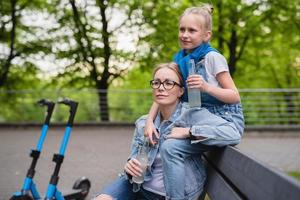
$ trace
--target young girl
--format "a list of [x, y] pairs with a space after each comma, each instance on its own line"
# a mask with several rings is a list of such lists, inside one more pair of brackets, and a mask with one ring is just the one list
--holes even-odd
[[[244, 130], [244, 119], [241, 106], [239, 93], [230, 75], [228, 66], [225, 57], [210, 46], [209, 42], [212, 34], [212, 7], [208, 4], [204, 4], [200, 7], [193, 7], [186, 9], [179, 19], [179, 43], [182, 48], [174, 57], [174, 61], [178, 64], [185, 83], [185, 92], [181, 100], [187, 103], [187, 87], [192, 88], [197, 88], [201, 93], [202, 106], [206, 108], [213, 113], [225, 119], [234, 123], [241, 136]], [[145, 130], [145, 135], [150, 136], [151, 143], [155, 143], [152, 139], [152, 134], [154, 133], [156, 137], [159, 137], [158, 132], [153, 127], [153, 119], [157, 112], [157, 106], [154, 102], [150, 110]], [[188, 76], [189, 59], [195, 59], [197, 74]]]
[[[196, 128], [192, 127], [193, 122], [186, 119], [184, 123], [179, 122], [177, 127], [173, 128], [167, 138], [173, 138], [165, 141], [166, 150], [162, 154], [163, 167], [166, 173], [164, 176], [164, 181], [167, 196], [176, 199], [183, 199], [184, 192], [180, 187], [173, 188], [174, 184], [181, 181], [185, 175], [184, 166], [185, 159], [192, 155], [199, 154], [209, 149], [202, 145], [217, 146], [233, 145], [237, 144], [236, 135], [242, 136], [244, 129], [244, 119], [241, 106], [239, 93], [229, 73], [229, 68], [225, 59], [219, 52], [210, 46], [209, 42], [212, 34], [212, 9], [210, 5], [205, 4], [200, 7], [194, 7], [186, 9], [179, 19], [179, 43], [182, 49], [175, 55], [174, 60], [179, 66], [182, 76], [185, 81], [185, 92], [181, 100], [185, 102], [188, 101], [187, 94], [187, 87], [192, 88], [197, 88], [201, 93], [202, 109], [206, 108], [210, 112], [232, 124], [235, 128], [234, 131], [227, 131], [216, 128], [213, 122], [204, 126]], [[153, 120], [157, 112], [157, 104], [153, 103], [147, 119], [145, 130], [145, 135], [149, 136], [151, 144], [156, 142], [152, 140], [153, 134], [159, 139], [159, 134], [153, 125]], [[196, 66], [196, 70], [197, 74], [188, 76], [189, 59], [194, 59]], [[226, 134], [227, 142], [220, 140], [216, 133]], [[191, 140], [187, 144], [186, 140]]]

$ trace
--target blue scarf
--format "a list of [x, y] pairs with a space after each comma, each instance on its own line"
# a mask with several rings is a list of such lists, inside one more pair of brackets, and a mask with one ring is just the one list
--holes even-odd
[[187, 54], [186, 53], [184, 49], [182, 49], [176, 54], [175, 55], [173, 59], [179, 66], [179, 68], [182, 74], [184, 80], [186, 80], [188, 76], [189, 63], [190, 59], [194, 59], [195, 63], [198, 63], [207, 53], [211, 51], [216, 51], [217, 53], [217, 50], [212, 47], [211, 47], [209, 43], [202, 43], [201, 45], [194, 49], [191, 53]]
[[[180, 70], [183, 77], [184, 82], [187, 80], [188, 75], [189, 75], [188, 71], [189, 67], [189, 63], [190, 59], [194, 59], [195, 63], [198, 63], [207, 53], [211, 51], [216, 51], [217, 53], [217, 50], [212, 47], [211, 47], [209, 43], [202, 43], [202, 44], [194, 49], [193, 50], [193, 51], [188, 54], [187, 55], [184, 49], [182, 49], [176, 54], [175, 55], [173, 59], [178, 65]], [[186, 92], [185, 90], [185, 92], [182, 98], [183, 101], [187, 101], [187, 96]], [[184, 83], [185, 89], [186, 90], [186, 84]]]

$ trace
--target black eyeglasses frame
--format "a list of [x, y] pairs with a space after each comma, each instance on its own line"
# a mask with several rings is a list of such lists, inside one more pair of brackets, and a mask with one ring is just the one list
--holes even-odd
[[[170, 90], [173, 89], [175, 85], [176, 85], [180, 87], [184, 87], [183, 86], [175, 81], [171, 80], [166, 80], [162, 82], [159, 80], [157, 80], [154, 79], [150, 81], [150, 84], [151, 88], [155, 89], [159, 89], [162, 84], [164, 86], [162, 87], [166, 90]], [[166, 88], [165, 83], [172, 83], [172, 85], [169, 89], [169, 87]], [[152, 87], [155, 86], [152, 84], [156, 81], [160, 84], [156, 87]]]

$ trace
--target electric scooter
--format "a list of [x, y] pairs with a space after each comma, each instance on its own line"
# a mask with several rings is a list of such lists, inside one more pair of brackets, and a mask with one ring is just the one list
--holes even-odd
[[63, 139], [61, 143], [60, 149], [58, 154], [54, 154], [53, 158], [53, 162], [57, 163], [56, 164], [55, 168], [50, 180], [47, 190], [45, 200], [50, 200], [54, 199], [59, 200], [80, 199], [84, 199], [87, 195], [91, 186], [91, 185], [90, 181], [86, 178], [82, 178], [76, 181], [73, 187], [74, 191], [68, 194], [63, 196], [61, 192], [57, 189], [57, 185], [59, 178], [58, 173], [59, 175], [60, 168], [63, 161], [65, 152], [67, 145], [71, 132], [75, 115], [77, 110], [78, 102], [73, 101], [68, 99], [62, 99], [64, 100], [58, 101], [59, 104], [63, 104], [69, 106], [70, 108], [70, 113], [68, 121], [66, 127]]
[[[50, 182], [48, 186], [47, 193], [45, 199], [53, 200], [56, 199], [58, 200], [79, 199], [77, 200], [84, 199], [87, 195], [91, 186], [90, 182], [87, 178], [83, 177], [79, 179], [74, 183], [73, 187], [73, 191], [63, 196], [61, 192], [56, 188], [59, 178], [58, 174], [63, 161], [65, 150], [70, 136], [74, 118], [77, 110], [78, 103], [74, 101], [66, 99], [62, 100], [57, 103], [68, 105], [70, 108], [70, 113], [63, 140], [58, 154], [54, 154], [53, 160], [56, 164], [54, 172], [51, 177]], [[37, 189], [33, 179], [35, 173], [35, 169], [39, 156], [41, 152], [44, 141], [46, 137], [51, 117], [54, 109], [55, 103], [48, 100], [43, 99], [37, 102], [42, 106], [47, 106], [47, 112], [45, 121], [43, 125], [41, 134], [36, 149], [31, 151], [30, 156], [33, 158], [22, 187], [21, 191], [15, 192], [13, 196], [9, 200], [38, 200], [42, 199]]]
[[47, 133], [51, 117], [54, 109], [55, 103], [49, 100], [43, 99], [42, 99], [37, 102], [39, 106], [46, 106], [47, 108], [45, 121], [42, 127], [41, 135], [40, 136], [36, 149], [32, 149], [30, 155], [31, 158], [32, 156], [32, 161], [30, 166], [27, 172], [21, 191], [15, 192], [13, 196], [12, 195], [11, 200], [29, 200], [33, 198], [34, 199], [39, 199], [41, 198], [33, 179], [35, 174], [35, 168], [39, 157], [42, 150], [43, 144], [45, 140]]

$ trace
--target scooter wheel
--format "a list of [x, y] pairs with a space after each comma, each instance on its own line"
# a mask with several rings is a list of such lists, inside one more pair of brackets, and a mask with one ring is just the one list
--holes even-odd
[[34, 200], [32, 197], [26, 194], [26, 195], [15, 196], [15, 195], [10, 198], [10, 200]]
[[81, 198], [77, 198], [80, 200], [83, 200], [88, 194], [91, 186], [91, 182], [87, 178], [83, 177], [79, 179], [74, 183], [73, 188], [73, 189], [82, 191], [80, 192], [81, 194]]

